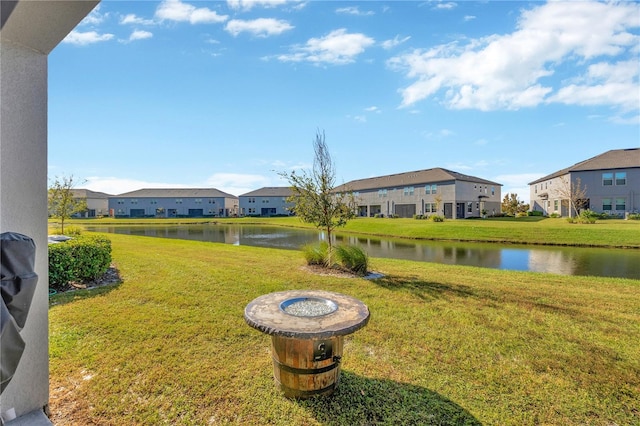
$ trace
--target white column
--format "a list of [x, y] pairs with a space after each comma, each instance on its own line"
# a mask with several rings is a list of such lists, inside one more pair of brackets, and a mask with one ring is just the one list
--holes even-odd
[[0, 396], [0, 416], [4, 421], [25, 419], [27, 415], [30, 422], [47, 407], [49, 395], [48, 342], [48, 262], [47, 239], [47, 55], [95, 6], [99, 1], [2, 1], [0, 41], [0, 232], [18, 232], [31, 237], [36, 243], [35, 271], [39, 278], [25, 326], [20, 334], [27, 344], [11, 382]]

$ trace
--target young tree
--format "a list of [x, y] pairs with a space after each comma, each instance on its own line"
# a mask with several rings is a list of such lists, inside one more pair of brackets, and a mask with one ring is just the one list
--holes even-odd
[[48, 207], [50, 216], [56, 218], [60, 219], [61, 227], [61, 233], [64, 234], [64, 223], [66, 219], [70, 218], [73, 214], [85, 211], [87, 209], [86, 200], [74, 198], [72, 190], [77, 182], [72, 175], [71, 176], [62, 178], [56, 177], [54, 182], [48, 190]]
[[524, 213], [529, 209], [529, 205], [518, 199], [517, 193], [507, 193], [503, 199], [501, 207], [502, 212], [510, 216], [515, 216], [519, 213]]
[[352, 192], [337, 193], [333, 191], [335, 183], [335, 168], [325, 140], [324, 132], [317, 131], [313, 144], [315, 156], [312, 174], [303, 171], [299, 174], [294, 171], [289, 174], [280, 174], [291, 184], [293, 195], [286, 200], [294, 204], [294, 213], [304, 222], [314, 224], [317, 228], [322, 229], [326, 232], [327, 242], [329, 246], [329, 259], [331, 259], [332, 245], [332, 233], [335, 228], [346, 225], [347, 221], [356, 217], [355, 200]]
[[560, 187], [556, 189], [556, 193], [563, 201], [566, 200], [569, 204], [569, 217], [573, 217], [573, 212], [577, 217], [579, 214], [579, 210], [587, 203], [587, 188], [586, 183], [583, 187], [580, 177], [577, 177], [572, 184], [570, 177], [569, 179], [566, 175], [560, 178]]

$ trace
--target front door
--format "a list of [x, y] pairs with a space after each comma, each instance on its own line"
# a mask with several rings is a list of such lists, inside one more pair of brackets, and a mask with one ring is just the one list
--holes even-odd
[[451, 219], [453, 218], [452, 213], [453, 215], [453, 204], [451, 203], [444, 203], [444, 214], [445, 218]]

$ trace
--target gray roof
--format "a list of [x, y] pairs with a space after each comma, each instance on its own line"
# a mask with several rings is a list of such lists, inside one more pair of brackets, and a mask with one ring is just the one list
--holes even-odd
[[293, 195], [293, 189], [290, 186], [286, 187], [265, 187], [243, 194], [239, 197], [245, 197], [249, 196], [254, 197], [288, 197]]
[[464, 181], [489, 185], [502, 186], [501, 184], [477, 177], [466, 175], [453, 171], [441, 168], [434, 168], [430, 169], [387, 175], [363, 179], [353, 180], [334, 189], [337, 191], [356, 191], [385, 188], [400, 187], [410, 185], [417, 185], [431, 183], [439, 183], [455, 181]]
[[185, 198], [210, 198], [219, 197], [236, 199], [237, 197], [214, 188], [150, 188], [148, 189], [142, 189], [121, 194], [111, 197], [142, 198], [174, 198], [178, 197]]
[[572, 172], [617, 169], [640, 168], [640, 148], [631, 148], [625, 149], [611, 150], [599, 155], [575, 164], [534, 181], [528, 184], [531, 185], [565, 175]]
[[112, 195], [101, 192], [94, 191], [87, 189], [77, 188], [79, 189], [71, 189], [71, 193], [74, 198], [100, 199], [107, 199]]

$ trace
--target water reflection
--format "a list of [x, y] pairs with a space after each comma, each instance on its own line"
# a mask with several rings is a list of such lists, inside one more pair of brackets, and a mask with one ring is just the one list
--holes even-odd
[[[361, 246], [371, 257], [394, 258], [409, 260], [484, 267], [499, 269], [541, 272], [568, 275], [586, 275], [640, 279], [640, 251], [635, 250], [563, 247], [499, 245], [491, 244], [388, 239], [337, 234], [336, 242]], [[312, 230], [250, 225], [199, 224], [201, 225], [178, 225], [156, 226], [143, 225], [87, 226], [88, 230], [92, 231], [167, 238], [183, 239], [241, 245], [297, 250], [305, 244], [314, 243], [325, 238], [323, 233]]]

